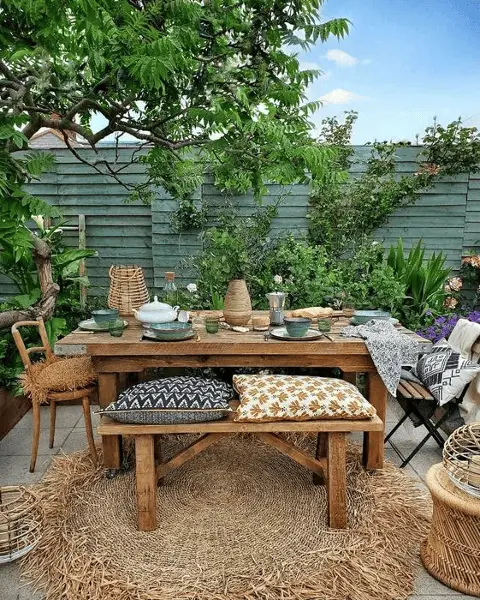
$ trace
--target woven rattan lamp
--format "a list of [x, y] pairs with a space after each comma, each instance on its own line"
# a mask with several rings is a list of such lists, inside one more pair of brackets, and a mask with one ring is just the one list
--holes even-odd
[[146, 286], [144, 274], [141, 267], [134, 265], [129, 266], [119, 265], [112, 265], [109, 271], [110, 285], [108, 299], [108, 306], [119, 310], [121, 315], [129, 316], [133, 314], [133, 309], [137, 309], [144, 304], [149, 301], [149, 294]]
[[466, 594], [480, 596], [480, 500], [468, 494], [455, 485], [442, 464], [437, 464], [430, 469], [427, 475], [426, 482], [432, 496], [433, 504], [433, 515], [430, 533], [421, 546], [421, 556], [424, 566], [431, 575], [449, 587]]

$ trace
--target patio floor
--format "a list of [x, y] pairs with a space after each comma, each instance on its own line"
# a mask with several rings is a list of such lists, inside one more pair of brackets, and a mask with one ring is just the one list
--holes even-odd
[[[48, 407], [42, 407], [42, 429], [36, 471], [33, 475], [28, 472], [30, 451], [32, 425], [31, 412], [27, 414], [7, 436], [0, 441], [0, 481], [2, 485], [27, 484], [39, 481], [45, 473], [53, 456], [60, 453], [69, 453], [86, 447], [86, 441], [81, 406], [59, 406], [57, 413], [57, 424], [55, 446], [51, 451], [48, 447]], [[33, 594], [31, 587], [21, 582], [17, 565], [13, 564], [0, 566], [0, 584], [2, 589], [0, 596], [1, 600], [42, 600], [42, 594]], [[474, 598], [454, 591], [444, 586], [431, 577], [423, 568], [419, 561], [415, 593], [412, 599], [449, 600], [464, 598]], [[407, 472], [418, 481], [418, 485], [424, 487], [425, 475], [430, 466], [441, 461], [441, 452], [433, 441], [424, 447], [407, 468]], [[403, 427], [396, 435], [396, 445], [405, 453], [414, 446], [416, 440], [422, 436], [421, 432], [410, 427], [406, 431]], [[388, 445], [385, 456], [395, 464], [399, 464], [399, 460], [392, 447]], [[394, 411], [390, 405], [387, 417], [387, 430], [396, 421]], [[94, 416], [94, 429], [97, 422]]]

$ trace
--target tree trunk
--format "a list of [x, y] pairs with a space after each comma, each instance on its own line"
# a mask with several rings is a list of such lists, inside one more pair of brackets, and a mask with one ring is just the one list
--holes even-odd
[[39, 317], [48, 320], [53, 314], [57, 297], [60, 290], [59, 286], [53, 281], [51, 258], [51, 250], [48, 244], [37, 236], [32, 233], [33, 257], [37, 267], [38, 277], [42, 296], [39, 302], [35, 305], [26, 309], [0, 312], [0, 329], [11, 327], [15, 323], [22, 320], [35, 320]]

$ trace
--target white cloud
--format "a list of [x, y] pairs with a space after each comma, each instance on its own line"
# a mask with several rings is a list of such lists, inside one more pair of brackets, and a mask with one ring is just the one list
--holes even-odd
[[352, 67], [359, 63], [359, 59], [351, 55], [344, 51], [337, 49], [332, 49], [327, 52], [326, 57], [329, 60], [333, 62], [338, 66], [343, 67]]
[[372, 63], [372, 59], [368, 58], [364, 59], [363, 60], [362, 58], [361, 63], [367, 65]]
[[319, 100], [326, 104], [348, 104], [354, 101], [363, 99], [363, 97], [353, 92], [341, 88], [337, 88], [320, 97]]
[[306, 61], [300, 60], [299, 62], [299, 66], [301, 70], [321, 70], [321, 68], [319, 64], [315, 62]]

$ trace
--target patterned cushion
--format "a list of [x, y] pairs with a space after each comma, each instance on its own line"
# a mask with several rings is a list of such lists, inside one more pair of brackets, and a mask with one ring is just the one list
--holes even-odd
[[362, 419], [374, 417], [377, 412], [360, 393], [354, 385], [339, 379], [308, 376], [266, 375], [234, 375], [233, 384], [240, 397], [240, 403], [235, 420], [248, 422], [263, 421], [297, 420], [301, 421], [317, 419]]
[[121, 393], [116, 401], [111, 403], [102, 413], [117, 421], [128, 423], [155, 424], [168, 424], [201, 422], [219, 419], [225, 416], [230, 409], [228, 402], [233, 397], [233, 390], [232, 386], [221, 381], [195, 377], [179, 376], [145, 382], [134, 386]]
[[415, 374], [429, 390], [441, 406], [456, 398], [460, 397], [466, 385], [471, 382], [480, 371], [480, 365], [469, 360], [453, 350], [446, 340], [441, 340], [432, 347], [429, 353], [420, 358], [415, 368]]

